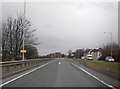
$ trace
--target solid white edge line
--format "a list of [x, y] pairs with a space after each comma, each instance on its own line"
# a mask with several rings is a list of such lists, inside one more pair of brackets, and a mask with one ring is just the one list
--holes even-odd
[[81, 70], [89, 75], [100, 82], [107, 86], [111, 88], [113, 88], [115, 87], [111, 85], [106, 83], [97, 77], [93, 75], [87, 71], [77, 65], [76, 65], [73, 63], [71, 63], [71, 64]]
[[54, 59], [53, 61], [51, 61], [40, 66], [28, 72], [17, 77], [2, 84], [0, 86], [1, 87], [16, 80], [20, 78], [33, 72], [49, 64], [55, 61]]

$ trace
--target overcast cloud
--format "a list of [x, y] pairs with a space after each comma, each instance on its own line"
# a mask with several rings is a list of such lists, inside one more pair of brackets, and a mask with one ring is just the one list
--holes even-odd
[[[98, 42], [100, 42], [100, 46], [101, 46], [110, 42], [110, 35], [108, 34], [105, 35], [104, 32], [112, 32], [113, 34], [113, 41], [117, 43], [118, 43], [118, 3], [116, 2], [84, 2], [80, 1], [82, 2], [27, 2], [26, 11], [26, 17], [31, 19], [32, 25], [33, 23], [33, 28], [36, 28], [37, 30], [35, 33], [36, 37], [38, 37], [38, 40], [41, 44], [37, 46], [40, 55], [47, 54], [51, 52], [59, 51], [63, 53], [67, 53], [69, 49], [73, 50], [74, 51], [79, 48], [96, 48], [97, 45], [98, 47]], [[23, 12], [23, 3], [17, 2], [4, 2], [3, 5], [2, 9], [3, 19], [4, 20], [9, 16], [16, 16], [16, 12], [17, 13]]]

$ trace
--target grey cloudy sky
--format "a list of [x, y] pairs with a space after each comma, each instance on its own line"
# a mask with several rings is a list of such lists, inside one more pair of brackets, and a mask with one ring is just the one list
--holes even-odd
[[[98, 46], [99, 41], [101, 46], [103, 46], [102, 45], [110, 42], [110, 35], [108, 34], [105, 35], [104, 32], [112, 32], [113, 34], [113, 41], [117, 43], [118, 43], [118, 3], [116, 2], [89, 2], [81, 0], [78, 2], [73, 2], [75, 1], [70, 2], [66, 1], [67, 2], [27, 2], [26, 9], [26, 17], [31, 19], [32, 25], [33, 23], [33, 28], [36, 28], [37, 30], [35, 33], [36, 37], [38, 37], [38, 40], [41, 44], [37, 46], [40, 55], [47, 54], [51, 52], [59, 51], [63, 53], [67, 53], [69, 49], [73, 50], [74, 51], [79, 48], [96, 48], [96, 46]], [[2, 11], [3, 19], [4, 21], [6, 17], [11, 16], [16, 16], [16, 12], [17, 13], [23, 12], [23, 3], [21, 2], [5, 2], [3, 3], [2, 4]]]

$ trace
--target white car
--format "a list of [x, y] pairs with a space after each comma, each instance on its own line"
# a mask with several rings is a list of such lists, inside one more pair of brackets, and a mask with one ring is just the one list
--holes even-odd
[[114, 62], [114, 60], [111, 56], [107, 56], [105, 59], [105, 61], [112, 62]]
[[87, 55], [87, 59], [89, 60], [93, 60], [92, 55]]
[[85, 57], [83, 56], [80, 58], [83, 60], [85, 60]]

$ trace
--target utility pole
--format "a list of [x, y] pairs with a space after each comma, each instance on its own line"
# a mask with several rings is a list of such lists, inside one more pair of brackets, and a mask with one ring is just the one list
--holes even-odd
[[112, 55], [112, 32], [110, 33], [111, 35], [111, 57]]
[[107, 34], [105, 33], [110, 34], [111, 42], [111, 58], [112, 56], [112, 32], [104, 32], [104, 34]]
[[[25, 22], [26, 12], [26, 0], [24, 2], [24, 20]], [[23, 28], [23, 49], [21, 50], [24, 50], [24, 45], [25, 41], [24, 43], [25, 37], [24, 26]], [[23, 51], [22, 60], [24, 60], [24, 53]], [[25, 23], [24, 22], [24, 24], [25, 24]]]

